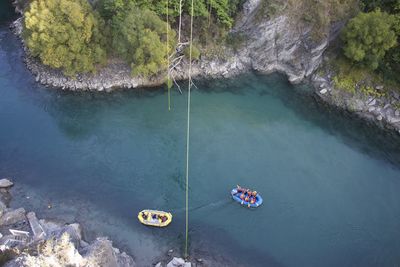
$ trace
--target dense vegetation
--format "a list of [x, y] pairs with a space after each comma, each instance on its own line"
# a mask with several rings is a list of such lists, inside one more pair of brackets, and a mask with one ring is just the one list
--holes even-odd
[[[158, 74], [167, 68], [167, 56], [172, 52], [176, 42], [176, 32], [166, 22], [167, 12], [170, 24], [177, 28], [180, 0], [169, 0], [167, 10], [167, 0], [99, 0], [93, 8], [86, 0], [33, 0], [25, 14], [25, 28], [24, 35], [28, 47], [34, 56], [38, 56], [45, 65], [60, 69], [67, 75], [71, 76], [77, 73], [95, 71], [98, 64], [105, 63], [107, 55], [119, 57], [131, 65], [133, 75], [149, 76]], [[195, 33], [198, 40], [200, 35], [215, 31], [219, 35], [232, 27], [235, 15], [242, 4], [243, 0], [196, 0], [194, 6], [195, 23], [203, 27], [206, 20], [211, 31], [202, 31], [204, 27]], [[190, 0], [182, 0], [182, 19], [187, 22], [190, 12]], [[200, 51], [195, 47], [193, 59], [199, 59]], [[170, 42], [167, 45], [167, 30]], [[183, 29], [183, 35], [187, 36], [187, 32]], [[214, 39], [215, 35], [208, 38]]]
[[345, 28], [342, 34], [342, 37], [344, 41], [344, 55], [353, 61], [362, 63], [373, 70], [377, 69], [381, 60], [383, 59], [386, 53], [390, 48], [394, 47], [397, 43], [396, 33], [394, 27], [396, 21], [394, 17], [378, 9], [368, 13], [361, 13], [356, 17], [351, 20]]
[[[341, 35], [343, 57], [338, 57], [332, 64], [336, 71], [335, 83], [338, 87], [351, 93], [355, 93], [357, 87], [360, 92], [366, 95], [378, 96], [383, 95], [387, 89], [394, 89], [399, 90], [400, 78], [398, 74], [400, 70], [400, 49], [399, 45], [400, 31], [400, 0], [361, 0], [360, 13], [348, 22]], [[385, 91], [375, 89], [383, 86]]]
[[87, 72], [96, 70], [96, 64], [104, 63], [106, 58], [105, 43], [106, 41], [102, 32], [104, 26], [104, 22], [97, 13], [93, 11], [91, 7], [86, 0], [38, 0], [32, 2], [29, 9], [25, 14], [25, 33], [26, 43], [32, 54], [39, 57], [44, 64], [56, 68], [61, 68], [68, 75], [72, 75], [78, 72]]
[[175, 41], [175, 32], [169, 28], [169, 45], [166, 41], [167, 23], [163, 22], [154, 12], [148, 9], [140, 9], [136, 4], [129, 3], [111, 19], [112, 47], [117, 55], [125, 59], [132, 66], [132, 75], [138, 75], [149, 76], [157, 74], [167, 68], [167, 57], [173, 49]]

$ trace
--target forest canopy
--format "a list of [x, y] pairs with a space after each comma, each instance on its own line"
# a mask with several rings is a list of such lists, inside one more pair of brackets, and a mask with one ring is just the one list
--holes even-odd
[[377, 69], [386, 52], [397, 44], [397, 36], [394, 27], [396, 23], [395, 17], [377, 9], [377, 10], [367, 13], [361, 13], [349, 22], [343, 31], [342, 38], [345, 42], [344, 49], [344, 55], [353, 61], [362, 63], [373, 70]]
[[105, 44], [106, 40], [102, 32], [105, 25], [101, 17], [93, 10], [86, 0], [36, 0], [31, 3], [29, 8], [25, 14], [25, 30], [24, 34], [27, 45], [33, 56], [37, 56], [44, 64], [54, 68], [62, 69], [66, 75], [73, 75], [79, 72], [91, 72], [96, 70], [96, 65], [105, 62], [106, 58]]
[[[180, 10], [179, 8], [180, 0], [168, 0], [168, 8], [167, 10], [167, 0], [100, 0], [92, 7], [87, 0], [33, 0], [25, 14], [24, 26], [25, 24], [24, 36], [27, 45], [33, 56], [39, 57], [43, 64], [62, 70], [67, 76], [72, 76], [78, 73], [91, 72], [95, 71], [97, 65], [105, 63], [108, 56], [115, 56], [121, 58], [132, 66], [132, 75], [151, 76], [163, 71], [167, 66], [167, 56], [172, 52], [176, 42], [176, 33], [171, 25], [176, 28]], [[216, 24], [210, 28], [218, 33], [226, 31], [233, 26], [234, 18], [245, 0], [195, 0], [194, 5], [194, 18], [203, 21], [208, 21]], [[182, 17], [188, 19], [190, 12], [191, 0], [182, 0]], [[169, 44], [165, 41], [168, 28]], [[167, 12], [170, 23], [168, 27], [166, 22]], [[199, 58], [200, 51], [196, 49], [196, 58]], [[208, 31], [199, 30], [198, 35]]]

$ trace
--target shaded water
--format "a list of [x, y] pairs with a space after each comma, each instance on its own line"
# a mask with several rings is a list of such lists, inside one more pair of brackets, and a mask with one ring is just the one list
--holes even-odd
[[[201, 90], [193, 91], [190, 184], [190, 252], [210, 260], [225, 261], [231, 266], [395, 266], [400, 264], [400, 142], [399, 138], [317, 105], [306, 88], [292, 87], [280, 76], [245, 75], [236, 79], [197, 83]], [[100, 234], [109, 235], [118, 245], [133, 255], [140, 266], [149, 266], [169, 248], [182, 248], [184, 228], [184, 178], [186, 97], [173, 93], [173, 111], [167, 113], [167, 96], [163, 90], [118, 91], [110, 94], [96, 93], [72, 93], [46, 89], [36, 83], [24, 66], [19, 42], [4, 25], [0, 30], [0, 176], [12, 176], [16, 182], [14, 206], [22, 205], [39, 211], [39, 216], [82, 222], [88, 239]], [[168, 229], [143, 228], [135, 218], [138, 211], [145, 208], [172, 210], [175, 219]], [[256, 189], [263, 194], [265, 204], [256, 210], [248, 210], [230, 200], [229, 190], [238, 183]], [[50, 210], [45, 207], [50, 203], [55, 207]]]

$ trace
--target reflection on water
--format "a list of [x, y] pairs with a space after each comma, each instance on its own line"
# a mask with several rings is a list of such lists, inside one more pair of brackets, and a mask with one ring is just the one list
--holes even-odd
[[[245, 75], [235, 79], [195, 82], [201, 90], [193, 90], [190, 185], [190, 249], [192, 254], [219, 261], [226, 261], [227, 266], [391, 266], [399, 262], [400, 238], [400, 142], [398, 136], [380, 130], [334, 110], [328, 109], [315, 102], [307, 87], [292, 87], [280, 76]], [[109, 235], [121, 247], [132, 253], [140, 266], [149, 266], [171, 248], [182, 248], [184, 227], [184, 174], [186, 97], [173, 92], [173, 112], [167, 112], [167, 100], [165, 90], [137, 90], [108, 93], [73, 93], [39, 87], [23, 65], [20, 44], [4, 26], [0, 31], [0, 176], [13, 176], [16, 182], [15, 194], [19, 196], [13, 204], [40, 211], [38, 216], [82, 222], [88, 240], [100, 234]], [[259, 209], [250, 211], [230, 201], [229, 190], [238, 183], [255, 188], [264, 195], [265, 203]], [[157, 208], [174, 212], [174, 221], [166, 230], [144, 227], [135, 220], [136, 213], [143, 208]], [[54, 209], [46, 210], [47, 203], [52, 203]]]

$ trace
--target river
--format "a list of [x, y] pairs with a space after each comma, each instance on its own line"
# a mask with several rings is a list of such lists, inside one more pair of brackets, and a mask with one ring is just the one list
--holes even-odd
[[[229, 266], [394, 266], [400, 264], [400, 140], [398, 136], [367, 125], [351, 116], [319, 105], [307, 86], [292, 86], [283, 77], [248, 74], [233, 79], [210, 81], [196, 81], [197, 86], [192, 95], [190, 171], [190, 255]], [[10, 14], [2, 5], [0, 25], [0, 176], [12, 176], [15, 183], [13, 207], [22, 206], [37, 211], [38, 216], [82, 224], [87, 240], [103, 234], [109, 236], [115, 244], [133, 255], [139, 266], [151, 266], [169, 249], [182, 250], [184, 231], [184, 195], [186, 108], [186, 94], [172, 93], [172, 111], [167, 111], [167, 93], [162, 89], [118, 90], [112, 93], [67, 92], [38, 85], [23, 63], [23, 53], [19, 42], [7, 27]], [[265, 204], [254, 210], [249, 210], [232, 201], [228, 192], [237, 184], [253, 188], [262, 194]], [[164, 229], [147, 228], [137, 222], [137, 212], [146, 208], [172, 211], [174, 218], [172, 224]]]

